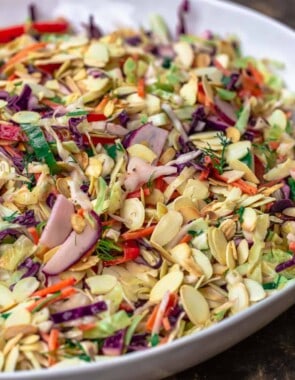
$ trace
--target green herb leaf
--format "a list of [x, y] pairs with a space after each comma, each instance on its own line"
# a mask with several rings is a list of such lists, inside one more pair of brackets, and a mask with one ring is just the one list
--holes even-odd
[[235, 209], [235, 214], [239, 215], [239, 220], [242, 224], [243, 220], [243, 215], [245, 208], [246, 207], [242, 207], [238, 208], [236, 211]]

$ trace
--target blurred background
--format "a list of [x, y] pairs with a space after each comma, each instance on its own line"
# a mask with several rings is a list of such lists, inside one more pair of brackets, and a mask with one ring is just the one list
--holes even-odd
[[[295, 306], [294, 306], [263, 329], [225, 352], [195, 367], [171, 377], [166, 380], [295, 380]], [[232, 2], [240, 4], [256, 10], [270, 17], [274, 18], [295, 29], [295, 0], [232, 0]], [[295, 46], [289, 47], [293, 50], [295, 56]]]

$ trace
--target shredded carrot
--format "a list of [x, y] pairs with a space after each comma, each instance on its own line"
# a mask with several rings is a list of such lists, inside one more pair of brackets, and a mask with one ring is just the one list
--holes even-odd
[[32, 294], [32, 297], [43, 297], [49, 294], [54, 293], [63, 289], [69, 286], [70, 286], [74, 285], [76, 281], [75, 278], [71, 277], [71, 278], [66, 279], [46, 288], [39, 290]]
[[264, 84], [264, 78], [261, 72], [257, 69], [250, 63], [248, 67], [257, 83], [261, 86]]
[[48, 334], [44, 332], [40, 331], [39, 334], [40, 334], [42, 339], [47, 343], [49, 342], [49, 334]]
[[117, 221], [115, 219], [112, 219], [108, 220], [101, 222], [102, 226], [110, 226], [116, 223]]
[[187, 234], [180, 240], [179, 244], [180, 243], [189, 243], [191, 241], [192, 237], [191, 235]]
[[77, 212], [78, 215], [83, 217], [84, 215], [84, 209], [82, 208], [80, 208]]
[[57, 107], [61, 105], [57, 103], [56, 103], [51, 100], [47, 99], [42, 99], [40, 102], [45, 105], [53, 109], [57, 108]]
[[289, 244], [289, 248], [291, 252], [292, 251], [294, 254], [295, 252], [295, 242], [293, 241], [292, 240]]
[[104, 108], [108, 102], [109, 101], [109, 97], [105, 96], [96, 107], [94, 110], [94, 112], [98, 112], [102, 113], [104, 109]]
[[153, 328], [153, 326], [155, 322], [156, 318], [160, 305], [161, 304], [159, 304], [155, 306], [153, 310], [151, 315], [149, 317], [146, 323], [146, 330], [149, 332], [151, 332]]
[[43, 305], [44, 307], [48, 305], [58, 301], [62, 299], [67, 298], [71, 295], [77, 292], [75, 288], [68, 288], [61, 291], [61, 294], [56, 297], [53, 298], [55, 299], [51, 299], [49, 298], [47, 302], [47, 298], [43, 298], [39, 299], [31, 304], [26, 309], [31, 312], [35, 309]]
[[251, 185], [240, 179], [231, 183], [232, 186], [237, 187], [241, 189], [243, 193], [250, 195], [254, 195], [257, 194], [257, 188]]
[[123, 233], [122, 236], [123, 240], [131, 240], [145, 237], [150, 236], [153, 232], [156, 226], [157, 225], [153, 225], [153, 226], [130, 232]]
[[59, 340], [59, 330], [55, 329], [52, 329], [49, 336], [48, 345], [48, 349], [51, 355], [49, 357], [49, 365], [51, 365], [55, 364], [56, 360], [52, 355], [52, 353], [58, 349], [59, 345], [58, 338]]
[[160, 345], [165, 344], [168, 342], [168, 336], [166, 336], [160, 339]]
[[165, 330], [167, 331], [171, 330], [171, 325], [169, 320], [168, 317], [166, 317], [162, 320], [162, 324]]
[[199, 179], [200, 181], [207, 180], [210, 173], [210, 169], [208, 168], [204, 168], [206, 169], [202, 170], [201, 175], [200, 173]]
[[9, 59], [7, 63], [1, 67], [1, 71], [3, 71], [7, 69], [9, 67], [13, 66], [24, 59], [29, 53], [43, 48], [48, 44], [45, 42], [39, 42], [30, 45], [19, 52]]
[[275, 141], [271, 141], [269, 142], [268, 143], [269, 147], [271, 150], [275, 150], [279, 147], [280, 143], [281, 142]]
[[33, 239], [34, 244], [37, 245], [39, 241], [39, 235], [37, 230], [36, 227], [28, 227], [27, 229], [28, 231], [31, 235]]
[[[133, 192], [132, 192], [127, 195], [127, 199], [134, 198], [140, 198], [141, 196], [141, 192], [142, 194], [141, 190], [137, 190]], [[149, 196], [150, 194], [150, 189], [148, 188], [144, 188], [143, 191], [144, 196]]]
[[144, 78], [140, 78], [138, 81], [137, 90], [138, 97], [139, 96], [143, 98], [145, 97], [145, 85]]
[[13, 81], [15, 79], [19, 77], [14, 73], [10, 75], [7, 80], [9, 81]]
[[62, 290], [60, 295], [52, 300], [51, 300], [46, 304], [48, 305], [56, 302], [63, 299], [67, 298], [76, 293], [77, 293], [77, 290], [74, 288], [71, 287], [63, 290]]
[[83, 324], [78, 326], [78, 330], [79, 329], [82, 331], [87, 331], [92, 329], [97, 325], [94, 323], [90, 323], [86, 324]]

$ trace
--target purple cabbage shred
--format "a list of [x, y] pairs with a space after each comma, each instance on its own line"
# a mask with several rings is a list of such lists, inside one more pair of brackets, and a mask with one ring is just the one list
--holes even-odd
[[53, 208], [54, 204], [56, 200], [56, 195], [52, 193], [50, 193], [47, 198], [46, 201], [46, 205], [47, 203], [48, 207]]
[[133, 336], [130, 343], [128, 347], [128, 352], [134, 352], [143, 350], [148, 348], [148, 340], [147, 340], [149, 335], [145, 333], [141, 334], [137, 334], [133, 335]]
[[19, 216], [16, 217], [13, 221], [13, 223], [17, 223], [21, 225], [28, 226], [26, 227], [36, 226], [38, 223], [35, 218], [34, 211], [32, 210], [28, 210], [23, 214]]
[[118, 115], [120, 123], [123, 127], [127, 127], [127, 124], [130, 120], [130, 118], [128, 114], [124, 109], [119, 115], [119, 117]]
[[187, 34], [187, 29], [185, 17], [188, 12], [189, 14], [190, 8], [190, 4], [189, 0], [183, 0], [178, 9], [178, 23], [176, 32], [178, 36], [183, 34]]
[[105, 302], [103, 301], [99, 301], [95, 303], [90, 305], [82, 306], [75, 308], [52, 314], [51, 317], [52, 321], [57, 324], [81, 318], [87, 316], [92, 316], [107, 310], [107, 306]]
[[124, 340], [126, 332], [125, 328], [124, 330], [120, 330], [115, 334], [105, 339], [105, 340], [102, 347], [102, 351], [104, 355], [113, 356], [118, 356], [122, 354], [124, 346]]

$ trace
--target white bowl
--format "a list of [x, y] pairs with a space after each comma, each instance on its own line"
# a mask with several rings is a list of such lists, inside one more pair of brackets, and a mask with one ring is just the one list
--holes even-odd
[[[67, 368], [4, 374], [0, 374], [0, 380], [13, 380], [17, 379], [26, 380], [48, 379], [65, 380], [80, 380], [84, 378], [88, 380], [126, 380], [138, 379], [145, 380], [160, 379], [197, 364], [227, 349], [264, 326], [295, 303], [295, 281], [282, 291], [236, 315], [194, 335], [182, 338], [167, 345], [109, 360], [77, 366], [73, 364]], [[239, 36], [242, 42], [243, 51], [259, 57], [266, 57], [286, 62], [286, 69], [283, 74], [287, 84], [291, 89], [295, 90], [295, 56], [293, 51], [295, 40], [295, 33], [290, 29], [268, 18], [248, 9], [228, 3], [211, 0], [191, 0], [192, 11], [189, 17], [189, 29], [193, 34], [209, 29], [222, 34], [235, 34]], [[124, 25], [146, 25], [149, 13], [158, 13], [163, 14], [173, 31], [176, 24], [176, 10], [180, 0], [69, 0], [36, 1], [43, 17], [48, 18], [62, 15], [70, 18], [79, 26], [81, 21], [86, 21], [90, 13], [94, 14], [97, 22], [107, 31], [113, 26]], [[33, 0], [1, 0], [0, 25], [7, 25], [24, 21], [27, 16], [27, 7]]]

